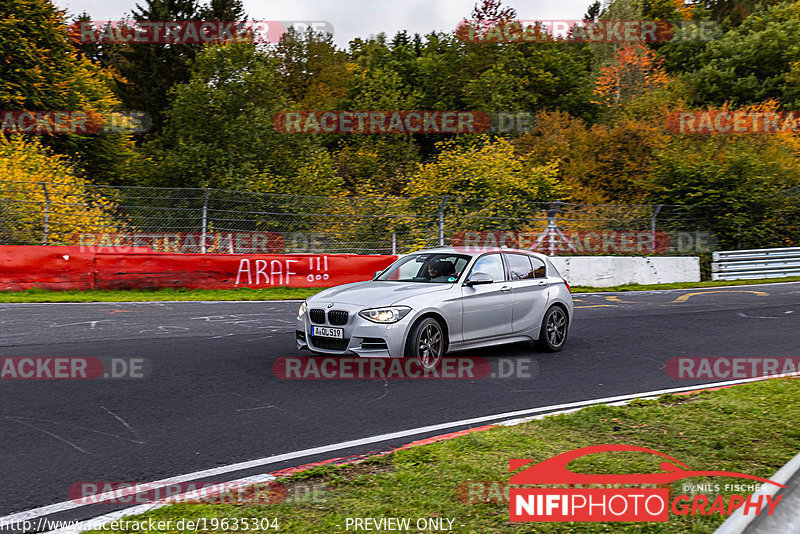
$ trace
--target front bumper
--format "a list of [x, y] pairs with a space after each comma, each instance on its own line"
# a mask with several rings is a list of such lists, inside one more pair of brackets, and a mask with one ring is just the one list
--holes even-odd
[[[368, 321], [357, 314], [366, 307], [334, 303], [327, 301], [318, 302], [308, 303], [308, 310], [304, 316], [296, 318], [296, 343], [298, 349], [309, 349], [315, 353], [337, 355], [353, 354], [364, 357], [400, 357], [404, 356], [406, 334], [411, 324], [413, 312], [408, 314], [398, 322], [389, 324], [381, 324]], [[344, 329], [344, 339], [340, 340], [310, 336], [311, 326], [324, 326]], [[333, 311], [348, 311], [348, 316], [345, 324], [331, 324], [329, 313]], [[324, 311], [324, 322], [311, 322], [312, 309]], [[334, 304], [329, 309], [328, 304]]]

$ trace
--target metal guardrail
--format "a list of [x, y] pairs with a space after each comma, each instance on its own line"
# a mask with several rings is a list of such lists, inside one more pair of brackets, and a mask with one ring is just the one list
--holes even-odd
[[795, 534], [800, 533], [800, 454], [797, 454], [769, 479], [787, 487], [780, 489], [773, 485], [763, 484], [760, 490], [752, 495], [756, 497], [770, 495], [775, 503], [776, 498], [782, 499], [777, 504], [774, 515], [767, 515], [761, 508], [757, 514], [745, 515], [741, 506], [716, 530], [714, 534]]
[[787, 248], [757, 249], [746, 250], [718, 251], [713, 253], [712, 272], [712, 280], [726, 280], [772, 278], [794, 276], [800, 276], [800, 247]]

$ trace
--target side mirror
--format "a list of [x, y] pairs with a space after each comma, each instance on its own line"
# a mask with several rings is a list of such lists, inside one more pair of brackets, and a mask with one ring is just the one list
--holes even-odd
[[381, 270], [377, 270], [373, 275], [372, 280], [376, 280], [381, 273], [384, 272]]
[[493, 279], [489, 274], [482, 272], [474, 272], [470, 277], [464, 284], [471, 287], [475, 285], [488, 284], [493, 283]]

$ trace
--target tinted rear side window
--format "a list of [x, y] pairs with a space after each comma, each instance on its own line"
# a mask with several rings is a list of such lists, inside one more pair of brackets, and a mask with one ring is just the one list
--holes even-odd
[[529, 256], [531, 262], [533, 267], [535, 278], [546, 278], [546, 267], [543, 261], [535, 257]]
[[509, 267], [509, 280], [513, 281], [530, 279], [534, 278], [534, 270], [528, 255], [514, 254], [506, 254]]

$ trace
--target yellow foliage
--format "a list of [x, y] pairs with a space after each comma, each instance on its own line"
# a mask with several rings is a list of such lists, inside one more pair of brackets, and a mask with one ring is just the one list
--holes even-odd
[[48, 244], [72, 242], [76, 233], [106, 232], [118, 231], [118, 225], [113, 216], [114, 203], [88, 186], [88, 182], [76, 175], [67, 160], [63, 156], [49, 154], [38, 140], [30, 140], [20, 136], [0, 136], [0, 219], [0, 242], [14, 244], [44, 243], [45, 208], [49, 196], [48, 231]]
[[488, 199], [543, 201], [554, 199], [563, 192], [557, 178], [559, 161], [554, 159], [543, 165], [536, 165], [525, 156], [516, 156], [514, 146], [508, 141], [501, 138], [494, 141], [485, 138], [476, 146], [460, 147], [450, 140], [439, 144], [440, 153], [436, 160], [427, 164], [420, 164], [405, 191], [409, 197], [449, 195]]

